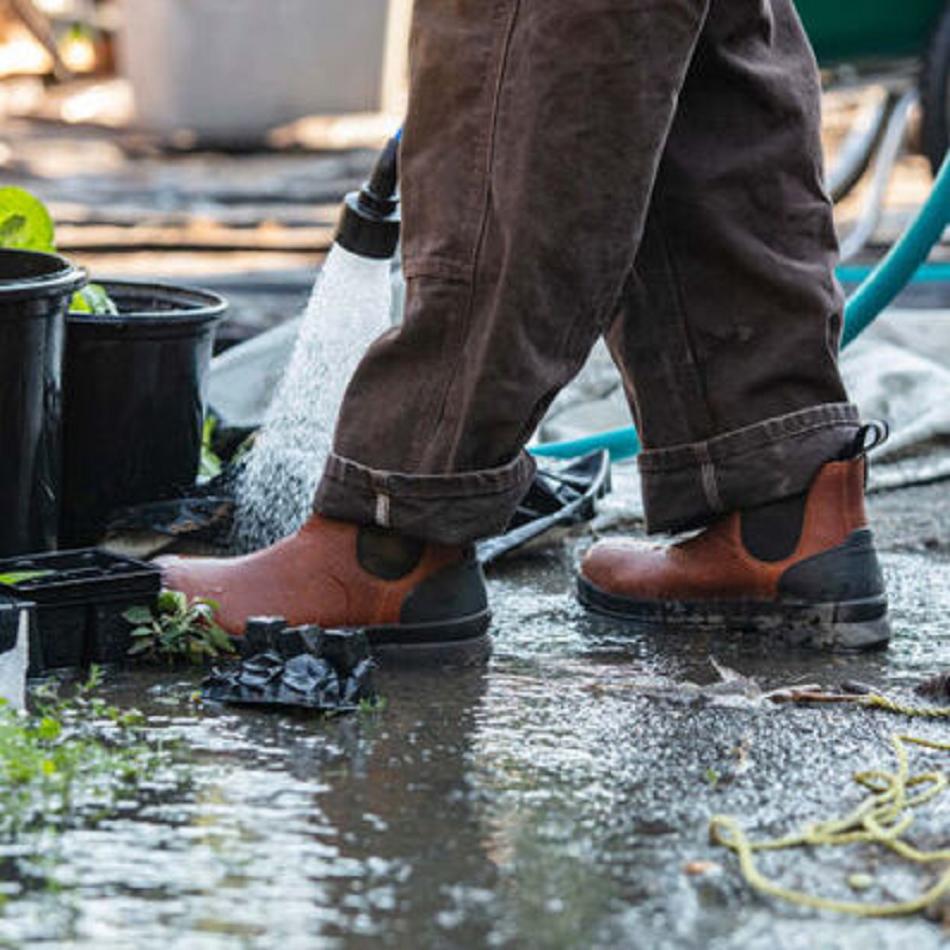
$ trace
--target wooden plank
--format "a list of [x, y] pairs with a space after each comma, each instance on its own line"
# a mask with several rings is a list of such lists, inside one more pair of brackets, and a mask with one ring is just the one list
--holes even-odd
[[183, 227], [169, 228], [143, 226], [123, 227], [105, 225], [83, 226], [64, 225], [57, 228], [57, 245], [63, 251], [104, 252], [108, 251], [127, 252], [150, 250], [240, 251], [244, 250], [267, 251], [292, 251], [313, 252], [329, 249], [335, 233], [335, 227], [286, 228], [266, 225], [251, 229], [245, 228], [240, 229], [221, 227], [205, 222], [193, 222]]

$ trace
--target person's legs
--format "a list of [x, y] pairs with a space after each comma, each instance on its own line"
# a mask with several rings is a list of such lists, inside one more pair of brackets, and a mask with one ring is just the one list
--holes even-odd
[[823, 188], [818, 72], [791, 0], [714, 0], [688, 75], [658, 173], [644, 238], [624, 296], [622, 316], [613, 323], [607, 340], [623, 375], [645, 451], [639, 458], [649, 530], [672, 531], [706, 524], [715, 516], [806, 489], [818, 468], [852, 441], [859, 426], [856, 408], [850, 406], [836, 366], [843, 300], [834, 275], [837, 247], [831, 204]]
[[376, 343], [354, 376], [341, 413], [334, 452], [317, 495], [317, 510], [334, 517], [380, 523], [411, 534], [452, 544], [502, 530], [528, 486], [534, 469], [521, 450], [553, 396], [574, 376], [613, 314], [636, 252], [659, 161], [683, 80], [706, 14], [707, 0], [591, 0], [472, 0], [460, 3], [420, 0], [413, 41], [413, 92], [401, 156], [404, 221], [404, 263], [408, 284], [405, 324]]
[[639, 619], [781, 627], [791, 639], [827, 645], [867, 646], [887, 639], [886, 600], [862, 505], [864, 469], [857, 410], [848, 403], [836, 364], [843, 301], [834, 276], [837, 248], [831, 207], [822, 185], [819, 74], [791, 0], [713, 0], [660, 165], [643, 240], [608, 342], [622, 373], [645, 450], [639, 458], [648, 530], [677, 531], [717, 523], [697, 539], [668, 548], [609, 541], [594, 548], [581, 569], [580, 598], [596, 610]]
[[[382, 610], [366, 592], [377, 578], [357, 549], [368, 524], [437, 545], [461, 546], [504, 529], [535, 471], [522, 448], [552, 397], [573, 377], [614, 313], [637, 251], [655, 176], [683, 82], [706, 16], [709, 0], [417, 0], [412, 43], [411, 98], [401, 157], [407, 302], [404, 325], [374, 343], [355, 375], [342, 408], [334, 448], [316, 498], [317, 517], [297, 536], [269, 550], [230, 562], [174, 562], [165, 566], [168, 585], [221, 600], [229, 629], [239, 629], [249, 613], [280, 613], [311, 622], [390, 623], [399, 621], [404, 599], [426, 574], [405, 573]], [[342, 522], [352, 525], [325, 545], [322, 538]], [[443, 599], [443, 611], [454, 611], [455, 595]]]

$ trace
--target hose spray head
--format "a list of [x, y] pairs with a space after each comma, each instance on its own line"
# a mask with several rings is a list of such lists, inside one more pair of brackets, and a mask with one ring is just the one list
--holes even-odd
[[348, 193], [345, 197], [334, 241], [356, 255], [376, 259], [392, 258], [398, 244], [400, 229], [399, 199], [397, 194], [398, 182], [398, 158], [399, 136], [394, 136], [388, 142], [377, 161], [369, 178], [359, 191]]

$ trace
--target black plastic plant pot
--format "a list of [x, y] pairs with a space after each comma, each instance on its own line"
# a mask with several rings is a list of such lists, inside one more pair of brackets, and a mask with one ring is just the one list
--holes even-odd
[[59, 256], [16, 250], [0, 250], [0, 557], [55, 548], [60, 490], [61, 444], [62, 371], [65, 317], [71, 295], [86, 281], [84, 273]]
[[0, 592], [36, 605], [36, 619], [31, 632], [28, 676], [38, 676], [59, 669], [83, 667], [91, 663], [116, 664], [125, 660], [131, 643], [131, 625], [122, 615], [132, 607], [153, 607], [161, 585], [160, 569], [143, 562], [96, 549], [34, 555], [0, 560]]
[[215, 329], [226, 308], [225, 300], [209, 292], [147, 283], [102, 282], [119, 311], [119, 315], [68, 314], [64, 381], [64, 427], [63, 486], [60, 544], [65, 547], [81, 547], [98, 542], [113, 511], [127, 506], [175, 497], [194, 485], [199, 463], [207, 375]]

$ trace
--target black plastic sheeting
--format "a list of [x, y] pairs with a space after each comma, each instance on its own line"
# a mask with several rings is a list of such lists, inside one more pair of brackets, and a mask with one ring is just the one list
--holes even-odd
[[610, 491], [610, 459], [608, 451], [600, 450], [581, 457], [557, 471], [539, 469], [527, 494], [518, 507], [505, 534], [478, 542], [477, 555], [480, 562], [486, 565], [558, 528], [562, 528], [592, 520], [596, 513], [596, 501]]
[[364, 701], [373, 702], [377, 698], [372, 677], [374, 666], [365, 634], [357, 630], [324, 630], [315, 626], [290, 627], [282, 618], [250, 618], [247, 623], [246, 632], [240, 643], [242, 658], [236, 666], [222, 669], [216, 668], [203, 682], [202, 695], [206, 700], [237, 705], [304, 708], [326, 713], [353, 712]]
[[[595, 451], [558, 468], [539, 468], [529, 490], [516, 511], [505, 533], [481, 542], [476, 546], [479, 560], [485, 566], [553, 530], [592, 520], [596, 513], [596, 501], [610, 491], [610, 459], [607, 451]], [[149, 532], [228, 549], [233, 522], [234, 506], [233, 495], [240, 468], [239, 462], [227, 466], [222, 475], [195, 490], [189, 497], [136, 506], [118, 512], [110, 525], [110, 534]]]

